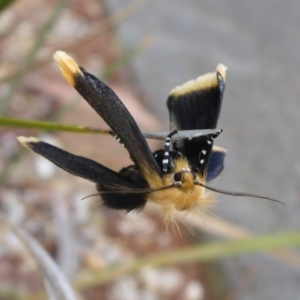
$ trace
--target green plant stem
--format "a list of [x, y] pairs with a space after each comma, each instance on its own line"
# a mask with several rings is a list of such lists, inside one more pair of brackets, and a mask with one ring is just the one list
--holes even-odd
[[89, 275], [78, 280], [74, 284], [76, 288], [83, 289], [100, 284], [106, 283], [124, 275], [130, 274], [141, 270], [147, 267], [161, 267], [171, 265], [187, 263], [197, 261], [206, 262], [232, 256], [248, 253], [253, 253], [265, 251], [294, 246], [300, 246], [300, 232], [288, 232], [280, 234], [261, 236], [248, 238], [243, 240], [226, 242], [219, 242], [197, 245], [169, 252], [159, 254], [136, 260], [130, 263], [124, 264], [100, 271], [94, 272], [90, 272]]
[[24, 128], [28, 128], [42, 130], [47, 131], [51, 130], [52, 131], [56, 130], [57, 131], [62, 131], [71, 132], [84, 133], [105, 134], [109, 134], [109, 130], [107, 130], [96, 128], [89, 127], [85, 126], [71, 125], [67, 125], [58, 123], [54, 123], [41, 121], [26, 120], [10, 118], [6, 117], [0, 117], [0, 127], [7, 127]]
[[[181, 249], [162, 253], [135, 260], [129, 263], [125, 263], [106, 269], [99, 271], [92, 271], [81, 275], [73, 284], [75, 288], [81, 291], [93, 287], [110, 282], [122, 276], [132, 274], [147, 268], [162, 267], [173, 265], [177, 265], [199, 261], [206, 262], [244, 254], [248, 253], [249, 254], [276, 250], [288, 247], [293, 247], [300, 246], [300, 231], [294, 232], [286, 232], [278, 234], [268, 235], [248, 238], [243, 240], [235, 241], [226, 241], [195, 245]], [[32, 300], [43, 299], [44, 292], [40, 292], [40, 293], [24, 295], [23, 300]]]

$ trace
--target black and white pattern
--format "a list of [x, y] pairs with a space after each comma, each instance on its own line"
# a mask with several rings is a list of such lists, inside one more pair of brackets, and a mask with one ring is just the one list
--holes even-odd
[[221, 129], [220, 131], [214, 134], [207, 135], [206, 138], [206, 147], [203, 147], [203, 148], [199, 154], [199, 161], [200, 165], [205, 165], [203, 164], [208, 163], [209, 155], [212, 148], [213, 142], [213, 140], [219, 136], [222, 131]]
[[171, 139], [176, 133], [177, 135], [177, 130], [173, 130], [175, 131], [170, 132], [166, 138], [165, 143], [165, 150], [163, 159], [162, 163], [163, 167], [163, 173], [167, 173], [169, 169], [170, 159], [170, 151]]

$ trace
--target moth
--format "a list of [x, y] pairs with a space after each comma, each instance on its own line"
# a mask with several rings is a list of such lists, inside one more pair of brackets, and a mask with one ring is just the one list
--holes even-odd
[[104, 205], [110, 208], [129, 212], [143, 209], [148, 201], [157, 204], [161, 209], [165, 223], [174, 222], [174, 211], [196, 211], [205, 212], [212, 207], [214, 200], [212, 191], [235, 196], [244, 196], [276, 200], [252, 194], [231, 192], [210, 187], [206, 184], [216, 178], [223, 169], [226, 150], [222, 148], [213, 146], [214, 140], [223, 131], [217, 127], [225, 87], [226, 67], [221, 64], [217, 65], [216, 72], [206, 74], [175, 88], [170, 92], [167, 102], [170, 119], [170, 132], [162, 135], [165, 139], [165, 147], [152, 153], [143, 135], [134, 119], [116, 94], [105, 84], [77, 64], [75, 60], [62, 51], [58, 51], [54, 54], [54, 58], [58, 63], [63, 75], [67, 80], [110, 127], [112, 134], [128, 151], [132, 160], [133, 164], [116, 172], [90, 159], [72, 154], [61, 149], [32, 137], [18, 137], [19, 142], [24, 146], [41, 155], [69, 173], [86, 179], [95, 183]]

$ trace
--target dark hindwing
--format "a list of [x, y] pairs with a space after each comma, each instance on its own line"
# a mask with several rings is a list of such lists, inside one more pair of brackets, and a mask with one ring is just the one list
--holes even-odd
[[146, 203], [147, 193], [130, 193], [130, 191], [140, 189], [149, 189], [147, 182], [142, 178], [138, 170], [133, 166], [121, 170], [119, 174], [94, 161], [84, 157], [75, 155], [47, 143], [35, 139], [34, 141], [27, 141], [26, 145], [34, 151], [47, 159], [62, 169], [74, 175], [91, 181], [97, 184], [97, 188], [102, 197], [104, 204], [108, 207], [116, 209], [129, 211], [142, 209]]
[[[219, 118], [225, 86], [225, 74], [226, 68], [222, 65], [218, 65], [216, 72], [207, 74], [199, 77], [195, 80], [187, 83], [172, 90], [167, 101], [170, 117], [170, 124], [171, 130], [191, 130], [196, 129], [200, 130], [207, 129], [215, 129]], [[187, 158], [193, 169], [195, 171], [202, 175], [207, 173], [209, 161], [213, 145], [213, 139], [218, 135], [208, 135], [184, 139], [178, 142], [178, 150]]]
[[226, 150], [222, 148], [218, 147], [213, 147], [210, 157], [207, 169], [206, 183], [213, 180], [219, 176], [219, 175], [222, 171], [224, 167], [224, 161], [226, 153]]

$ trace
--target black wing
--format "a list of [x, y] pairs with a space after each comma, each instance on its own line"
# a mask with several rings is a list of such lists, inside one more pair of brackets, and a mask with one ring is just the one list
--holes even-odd
[[[175, 130], [214, 129], [216, 128], [221, 108], [225, 86], [226, 66], [219, 64], [217, 68], [216, 72], [203, 75], [194, 80], [188, 82], [181, 86], [177, 87], [171, 91], [167, 101], [167, 105], [169, 110], [171, 131]], [[210, 135], [192, 138], [179, 141], [178, 145], [179, 151], [187, 157], [194, 170], [202, 174], [206, 173], [213, 144], [213, 139], [218, 135]]]
[[111, 208], [129, 211], [140, 209], [142, 209], [146, 203], [147, 193], [130, 193], [130, 190], [145, 189], [149, 189], [148, 183], [140, 177], [138, 170], [131, 168], [122, 169], [120, 173], [117, 173], [94, 161], [87, 158], [75, 155], [47, 143], [41, 141], [35, 138], [18, 137], [18, 139], [22, 145], [31, 149], [38, 154], [44, 157], [62, 169], [76, 176], [86, 179], [95, 183], [105, 205]]
[[122, 142], [130, 154], [131, 158], [139, 169], [146, 180], [151, 182], [151, 179], [160, 180], [161, 172], [144, 137], [132, 116], [117, 96], [108, 86], [76, 64], [74, 60], [63, 52], [57, 51], [54, 57], [60, 65], [62, 72], [65, 77], [83, 97], [105, 121], [116, 135], [120, 138]]

